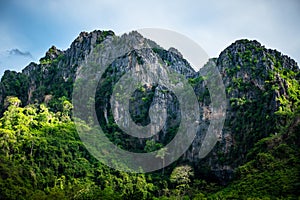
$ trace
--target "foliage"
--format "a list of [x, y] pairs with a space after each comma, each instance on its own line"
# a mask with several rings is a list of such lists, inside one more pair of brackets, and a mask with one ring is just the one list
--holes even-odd
[[7, 100], [10, 104], [0, 121], [0, 135], [1, 139], [0, 146], [0, 169], [1, 173], [0, 180], [0, 199], [109, 199], [129, 199], [132, 197], [135, 199], [146, 199], [150, 197], [154, 187], [152, 183], [148, 183], [145, 174], [136, 174], [120, 173], [103, 166], [92, 157], [83, 146], [78, 136], [74, 125], [70, 118], [66, 118], [72, 105], [66, 100], [62, 101], [64, 113], [52, 113], [46, 106], [42, 104], [38, 106], [30, 105], [23, 107], [19, 107], [19, 100], [13, 96]]
[[268, 138], [263, 139], [256, 143], [255, 147], [253, 149], [248, 155], [250, 159], [247, 163], [239, 167], [236, 172], [236, 179], [230, 185], [219, 192], [210, 196], [210, 197], [214, 199], [220, 198], [231, 199], [229, 198], [240, 199], [254, 198], [261, 199], [297, 199], [300, 194], [298, 189], [300, 182], [299, 174], [300, 166], [300, 159], [299, 161], [300, 154], [299, 150], [300, 148], [299, 143], [296, 143], [287, 138], [286, 135], [299, 141], [300, 126], [299, 122], [294, 121], [290, 126], [289, 130], [286, 130], [278, 135], [274, 135]]
[[170, 182], [176, 185], [176, 189], [180, 190], [178, 191], [183, 191], [185, 194], [186, 189], [189, 188], [189, 185], [191, 181], [191, 179], [194, 174], [194, 173], [191, 167], [187, 165], [182, 165], [184, 166], [179, 166], [175, 168], [172, 172], [170, 176]]

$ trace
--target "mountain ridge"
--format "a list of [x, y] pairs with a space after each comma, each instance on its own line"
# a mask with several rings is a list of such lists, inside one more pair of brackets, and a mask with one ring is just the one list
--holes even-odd
[[[20, 72], [6, 71], [0, 82], [0, 172], [0, 199], [144, 199], [233, 199], [262, 198], [297, 199], [300, 195], [298, 189], [300, 181], [298, 176], [300, 167], [299, 157], [300, 141], [300, 72], [298, 64], [292, 59], [276, 50], [267, 49], [258, 42], [245, 39], [238, 40], [223, 50], [217, 58], [211, 58], [198, 72], [194, 71], [178, 50], [172, 49], [166, 50], [136, 32], [132, 32], [119, 37], [111, 31], [95, 31], [90, 33], [82, 32], [72, 43], [68, 49], [63, 51], [52, 45], [38, 63], [31, 63]], [[150, 74], [145, 79], [145, 84], [140, 85], [132, 94], [119, 94], [119, 98], [124, 99], [129, 98], [129, 108], [130, 116], [135, 123], [143, 126], [149, 124], [149, 107], [156, 102], [160, 110], [166, 107], [167, 117], [164, 127], [150, 139], [133, 138], [119, 129], [112, 112], [123, 113], [123, 106], [116, 106], [113, 111], [110, 99], [115, 85], [126, 73], [143, 71], [148, 64], [154, 64], [163, 66], [186, 78], [193, 89], [199, 104], [200, 113], [196, 137], [186, 152], [172, 164], [158, 171], [144, 174], [135, 174], [118, 171], [108, 167], [96, 160], [87, 150], [80, 139], [72, 118], [72, 95], [74, 85], [89, 82], [97, 84], [95, 98], [82, 103], [95, 104], [97, 119], [107, 137], [120, 148], [134, 152], [143, 153], [155, 151], [169, 143], [175, 136], [182, 118], [178, 99], [174, 93], [162, 85], [157, 84], [157, 76]], [[204, 157], [199, 154], [211, 120], [217, 117], [219, 105], [213, 105], [208, 85], [210, 80], [214, 78], [210, 73], [212, 69], [218, 69], [225, 88], [226, 100], [222, 106], [226, 106], [226, 117], [223, 129], [217, 133], [218, 141], [211, 151]], [[88, 118], [80, 125], [87, 130], [99, 130]], [[116, 59], [104, 60], [110, 53], [116, 55]], [[103, 155], [114, 161], [116, 158], [104, 151]], [[164, 154], [158, 154], [156, 160], [164, 162]], [[85, 73], [80, 71], [85, 63], [89, 63]], [[166, 73], [160, 73], [159, 78], [165, 79]], [[103, 72], [100, 78], [97, 69]]]
[[[162, 49], [154, 42], [142, 37], [139, 33], [134, 32], [118, 37], [111, 31], [94, 31], [90, 33], [83, 32], [78, 36], [67, 50], [63, 51], [59, 50], [54, 46], [50, 47], [39, 64], [31, 63], [19, 73], [10, 71], [6, 71], [0, 82], [0, 102], [1, 114], [5, 111], [9, 105], [6, 100], [9, 96], [19, 97], [23, 106], [30, 104], [46, 104], [52, 112], [61, 111], [59, 104], [61, 97], [71, 100], [74, 82], [81, 63], [86, 61], [89, 56], [93, 58], [96, 64], [102, 63], [100, 58], [92, 54], [98, 51], [105, 52], [104, 47], [108, 49], [113, 42], [123, 41], [134, 44], [144, 44], [149, 49], [130, 50], [126, 55], [117, 58], [105, 71], [105, 77], [101, 77], [96, 95], [98, 113], [98, 117], [111, 140], [118, 141], [118, 145], [122, 146], [126, 149], [134, 149], [139, 152], [143, 152], [147, 141], [134, 139], [124, 135], [116, 126], [111, 113], [107, 112], [111, 107], [109, 99], [114, 85], [124, 73], [137, 66], [142, 66], [143, 61], [150, 59], [150, 55], [179, 74], [186, 76], [193, 88], [199, 102], [201, 122], [195, 140], [189, 149], [177, 162], [178, 164], [189, 163], [195, 168], [197, 176], [217, 181], [225, 185], [233, 179], [235, 171], [249, 161], [249, 154], [256, 146], [259, 141], [282, 132], [282, 127], [287, 125], [299, 108], [300, 88], [299, 89], [300, 73], [298, 64], [291, 58], [275, 50], [267, 49], [258, 42], [245, 39], [238, 40], [230, 45], [221, 52], [218, 58], [210, 59], [220, 72], [226, 90], [227, 102], [227, 110], [225, 123], [220, 140], [209, 154], [204, 158], [200, 157], [199, 152], [205, 132], [208, 128], [213, 109], [206, 80], [212, 77], [201, 75], [201, 70], [207, 70], [211, 65], [207, 64], [197, 72], [193, 71], [186, 60], [173, 49], [169, 50]], [[167, 144], [175, 135], [180, 120], [178, 103], [174, 94], [162, 86], [152, 85], [153, 77], [147, 86], [142, 86], [133, 96], [131, 111], [133, 120], [141, 124], [147, 124], [149, 108], [151, 101], [166, 101], [168, 106], [169, 117], [165, 127], [151, 140], [159, 146]]]

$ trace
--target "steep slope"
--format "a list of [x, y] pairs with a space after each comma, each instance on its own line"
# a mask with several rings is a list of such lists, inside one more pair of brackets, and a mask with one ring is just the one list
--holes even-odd
[[264, 138], [257, 142], [247, 155], [247, 162], [237, 168], [234, 180], [225, 188], [215, 194], [211, 195], [212, 200], [221, 197], [227, 199], [233, 198], [236, 199], [259, 198], [269, 198], [274, 199], [278, 198], [287, 199], [298, 199], [300, 194], [298, 189], [299, 187], [300, 179], [298, 175], [300, 171], [300, 165], [299, 158], [300, 154], [299, 150], [300, 146], [300, 115], [299, 110], [294, 113], [290, 121], [289, 119], [285, 127], [281, 127], [280, 131], [274, 135]]
[[[286, 126], [292, 113], [299, 109], [300, 95], [299, 91], [300, 71], [295, 61], [275, 50], [269, 50], [256, 41], [240, 40], [234, 43], [224, 50], [216, 60], [211, 60], [211, 62], [215, 62], [222, 76], [223, 81], [226, 88], [227, 100], [227, 108], [226, 119], [222, 135], [222, 140], [217, 144], [212, 152], [205, 159], [200, 161], [198, 165], [200, 171], [212, 170], [212, 173], [225, 182], [232, 177], [234, 169], [247, 161], [247, 155], [255, 143], [261, 139], [280, 132], [282, 126]], [[202, 81], [194, 88], [203, 101], [204, 106], [209, 114], [210, 106], [209, 92], [204, 86], [206, 81]], [[191, 152], [187, 152], [187, 157], [191, 160], [197, 160], [197, 153], [193, 155]], [[200, 145], [196, 144], [193, 148], [198, 149]]]
[[[72, 85], [74, 81], [77, 68], [80, 63], [90, 54], [94, 47], [102, 42], [105, 38], [114, 36], [113, 31], [94, 31], [90, 33], [83, 32], [73, 41], [69, 49], [62, 51], [53, 46], [48, 50], [43, 58], [41, 58], [39, 64], [31, 63], [20, 73], [10, 72], [12, 71], [6, 71], [2, 79], [0, 87], [0, 100], [1, 104], [0, 109], [3, 108], [3, 104], [6, 96], [17, 96], [22, 100], [22, 104], [26, 105], [35, 101], [40, 102], [49, 101], [55, 97], [54, 101], [63, 96], [70, 97], [72, 92]], [[14, 89], [10, 88], [13, 86]]]

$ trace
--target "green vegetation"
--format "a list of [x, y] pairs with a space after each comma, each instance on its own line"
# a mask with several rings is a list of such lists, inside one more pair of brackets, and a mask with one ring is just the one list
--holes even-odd
[[[30, 77], [22, 73], [6, 71], [0, 83], [1, 112], [0, 123], [0, 199], [154, 199], [158, 200], [181, 199], [299, 199], [300, 171], [300, 98], [299, 69], [292, 68], [279, 52], [266, 50], [256, 43], [252, 43], [248, 40], [241, 40], [239, 44], [245, 45], [232, 53], [227, 50], [222, 74], [226, 83], [229, 110], [225, 125], [232, 138], [232, 146], [225, 154], [219, 142], [214, 151], [218, 166], [236, 166], [231, 181], [225, 185], [217, 181], [213, 175], [211, 166], [202, 165], [205, 159], [191, 163], [181, 158], [169, 166], [156, 172], [135, 174], [117, 171], [104, 165], [90, 155], [81, 141], [72, 120], [72, 105], [70, 101], [74, 79], [71, 67], [62, 72], [59, 66], [68, 63], [64, 53], [52, 60], [46, 58], [41, 60], [39, 65], [33, 63]], [[149, 109], [158, 90], [168, 100], [166, 130], [158, 134], [159, 141], [153, 137], [145, 140], [139, 140], [123, 133], [115, 122], [110, 107], [110, 99], [114, 85], [126, 71], [119, 71], [112, 63], [107, 69], [99, 81], [95, 99], [83, 103], [95, 104], [100, 125], [109, 139], [118, 146], [124, 149], [141, 153], [159, 150], [156, 156], [164, 165], [166, 156], [170, 150], [164, 147], [176, 135], [180, 120], [180, 106], [174, 94], [166, 88], [155, 85], [140, 85], [133, 94], [116, 94], [117, 98], [129, 100], [131, 117], [138, 124], [146, 126], [149, 122]], [[190, 78], [189, 81], [202, 105], [207, 106], [211, 103], [209, 91], [205, 83], [211, 76]], [[173, 67], [175, 54], [170, 55], [166, 50], [155, 48], [152, 50], [160, 56], [166, 65]], [[96, 44], [100, 47], [103, 40], [109, 36], [113, 36], [113, 32], [107, 31], [97, 38]], [[143, 57], [136, 57], [138, 64], [143, 64]], [[93, 124], [82, 124], [82, 126], [93, 129]], [[51, 48], [48, 53], [55, 53], [55, 49]], [[214, 162], [214, 154], [209, 161]], [[94, 70], [92, 65], [89, 70]]]
[[[8, 106], [6, 102], [4, 101], [5, 99], [3, 96], [1, 100], [1, 90], [5, 91], [5, 95], [8, 96], [19, 96], [21, 101], [21, 104], [25, 105], [26, 104], [28, 100], [28, 96], [24, 95], [25, 94], [27, 93], [29, 86], [29, 78], [25, 75], [24, 74], [12, 71], [5, 71], [0, 83], [0, 116]], [[19, 95], [19, 94], [23, 94], [23, 95]]]
[[52, 62], [52, 60], [50, 59], [40, 59], [40, 64], [43, 65], [50, 65]]
[[19, 107], [20, 101], [17, 97], [8, 97], [9, 106], [0, 121], [0, 135], [1, 139], [0, 148], [0, 168], [1, 172], [0, 183], [0, 199], [104, 199], [128, 199], [132, 197], [136, 199], [146, 199], [150, 197], [154, 187], [152, 183], [148, 183], [144, 174], [129, 174], [112, 170], [102, 165], [90, 156], [78, 137], [74, 124], [67, 116], [71, 108], [71, 104], [67, 100], [63, 101], [62, 110], [56, 113], [51, 112], [44, 104], [37, 107], [33, 105], [29, 105], [23, 108]]
[[[0, 168], [1, 172], [0, 181], [0, 199], [7, 199], [144, 199], [227, 199], [232, 198], [241, 199], [253, 197], [271, 199], [275, 198], [284, 199], [288, 198], [295, 199], [298, 195], [299, 177], [295, 175], [299, 173], [299, 140], [300, 126], [297, 120], [291, 121], [289, 126], [276, 135], [260, 140], [248, 154], [249, 160], [246, 164], [239, 167], [236, 172], [236, 179], [227, 187], [219, 186], [212, 182], [208, 182], [195, 175], [192, 167], [188, 165], [175, 166], [166, 168], [166, 173], [134, 174], [116, 171], [104, 166], [92, 157], [84, 147], [77, 134], [74, 125], [69, 116], [72, 106], [65, 97], [60, 99], [61, 105], [56, 113], [52, 112], [44, 105], [29, 105], [25, 107], [20, 107], [21, 101], [15, 97], [8, 97], [6, 101], [9, 105], [0, 121], [0, 135], [1, 139], [0, 148]], [[148, 140], [145, 147], [146, 152], [155, 150], [163, 145]], [[299, 112], [293, 118], [300, 117]], [[162, 152], [159, 156], [164, 157]]]
[[299, 142], [300, 130], [300, 126], [299, 122], [295, 122], [300, 118], [300, 113], [296, 113], [294, 117], [295, 120], [290, 123], [289, 127], [284, 130], [280, 133], [263, 139], [256, 143], [253, 149], [248, 153], [249, 160], [247, 163], [239, 167], [236, 172], [236, 179], [229, 186], [216, 193], [211, 196], [214, 199], [245, 199], [249, 198], [260, 199], [297, 199], [300, 195], [299, 189], [300, 179], [299, 175], [300, 169], [300, 154], [299, 150], [300, 146]]

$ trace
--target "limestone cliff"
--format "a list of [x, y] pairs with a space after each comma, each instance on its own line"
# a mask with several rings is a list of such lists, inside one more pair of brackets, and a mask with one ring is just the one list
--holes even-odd
[[[191, 162], [197, 170], [199, 176], [213, 176], [224, 183], [232, 177], [233, 170], [247, 161], [246, 155], [257, 141], [278, 131], [276, 124], [284, 124], [289, 114], [299, 106], [299, 88], [292, 89], [299, 86], [300, 72], [297, 63], [292, 59], [275, 50], [267, 49], [256, 41], [238, 40], [223, 51], [218, 58], [211, 59], [201, 70], [206, 70], [213, 62], [221, 74], [226, 91], [227, 99], [227, 106], [226, 119], [223, 130], [219, 137], [219, 141], [212, 151], [203, 159], [199, 154], [203, 139], [210, 122], [212, 110], [210, 95], [207, 85], [208, 76], [202, 76], [201, 72], [195, 72], [188, 63], [176, 49], [172, 48], [165, 50], [154, 42], [142, 37], [139, 33], [134, 32], [118, 37], [111, 31], [94, 31], [90, 33], [83, 32], [74, 40], [69, 49], [62, 51], [53, 46], [46, 52], [45, 57], [41, 58], [39, 64], [31, 63], [20, 73], [6, 71], [0, 83], [0, 107], [2, 111], [5, 107], [5, 97], [10, 96], [16, 96], [20, 98], [23, 105], [46, 102], [53, 110], [57, 109], [56, 102], [59, 98], [65, 96], [71, 100], [74, 80], [79, 76], [78, 69], [85, 63], [92, 60], [96, 66], [108, 65], [102, 77], [98, 77], [96, 72], [90, 78], [97, 83], [96, 103], [98, 120], [107, 132], [108, 137], [124, 148], [143, 153], [147, 140], [134, 138], [125, 134], [116, 126], [111, 110], [110, 99], [114, 86], [123, 75], [130, 70], [139, 70], [143, 68], [143, 64], [157, 62], [171, 69], [187, 78], [192, 86], [198, 98], [200, 109], [200, 120], [196, 138], [188, 150], [178, 162]], [[138, 124], [146, 126], [149, 122], [149, 107], [154, 102], [159, 102], [166, 105], [167, 115], [167, 120], [161, 131], [151, 138], [157, 143], [165, 145], [174, 137], [181, 120], [180, 107], [176, 95], [165, 87], [156, 83], [157, 77], [149, 76], [146, 84], [142, 85], [132, 94], [130, 104], [130, 111], [132, 119]], [[107, 52], [112, 52], [116, 55], [122, 55], [111, 61], [105, 60]], [[120, 42], [119, 48], [111, 50], [113, 44]], [[139, 46], [137, 50], [131, 49], [132, 46]], [[116, 110], [122, 113], [122, 106]], [[96, 70], [91, 68], [91, 72]]]

